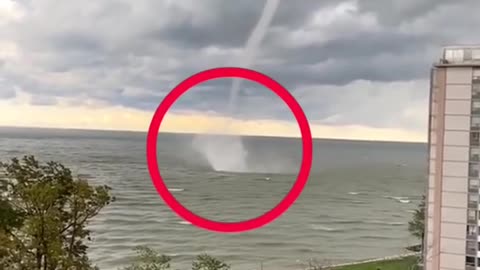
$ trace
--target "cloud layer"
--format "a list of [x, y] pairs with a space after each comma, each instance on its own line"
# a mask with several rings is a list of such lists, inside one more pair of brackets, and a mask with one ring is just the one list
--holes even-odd
[[[5, 0], [0, 3], [0, 100], [5, 117], [0, 117], [0, 125], [20, 124], [42, 126], [99, 128], [108, 129], [145, 129], [153, 112], [168, 91], [185, 78], [203, 69], [234, 65], [263, 7], [263, 1], [185, 0], [136, 0], [75, 1], [31, 0]], [[379, 139], [385, 131], [392, 140], [425, 140], [428, 102], [428, 80], [431, 63], [437, 60], [444, 45], [480, 43], [475, 34], [480, 18], [475, 12], [480, 9], [480, 1], [412, 0], [395, 1], [367, 0], [328, 1], [307, 0], [289, 1], [283, 0], [259, 52], [254, 68], [269, 75], [287, 87], [300, 103], [320, 137], [364, 138]], [[267, 134], [289, 136], [294, 119], [280, 99], [266, 89], [253, 83], [246, 83], [242, 89], [234, 121], [241, 123], [240, 133], [259, 128], [251, 123], [262, 123]], [[171, 126], [171, 131], [183, 131], [205, 117], [204, 127], [214, 125], [225, 114], [230, 80], [220, 80], [200, 85], [181, 98], [170, 113], [176, 115], [177, 127]], [[131, 115], [132, 120], [97, 121], [114, 115]], [[60, 120], [59, 111], [73, 113], [69, 121]], [[92, 121], [81, 120], [80, 111], [92, 117]]]

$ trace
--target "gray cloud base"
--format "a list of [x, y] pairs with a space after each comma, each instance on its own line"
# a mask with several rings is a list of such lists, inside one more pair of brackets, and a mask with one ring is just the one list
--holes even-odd
[[[41, 0], [18, 2], [25, 14], [21, 21], [0, 25], [0, 42], [13, 42], [23, 54], [21, 58], [0, 58], [0, 99], [14, 99], [20, 90], [32, 94], [32, 105], [54, 106], [58, 97], [99, 100], [111, 105], [119, 105], [153, 111], [166, 93], [183, 79], [203, 69], [234, 64], [233, 60], [246, 41], [261, 11], [263, 2], [254, 0], [238, 1], [209, 0], [205, 1], [160, 1], [149, 0], [128, 1], [65, 1]], [[394, 1], [372, 0], [359, 0], [357, 6], [349, 2], [306, 0], [284, 1], [280, 5], [272, 27], [266, 38], [254, 68], [269, 75], [287, 87], [303, 106], [311, 121], [330, 125], [353, 124], [377, 127], [394, 127], [420, 130], [425, 127], [422, 108], [426, 106], [428, 86], [427, 81], [431, 62], [438, 58], [441, 46], [448, 44], [480, 42], [475, 35], [480, 19], [477, 13], [480, 8], [480, 1], [412, 0]], [[237, 112], [239, 118], [292, 119], [286, 107], [270, 92], [258, 85], [247, 83], [242, 91]], [[224, 112], [230, 84], [228, 79], [202, 85], [182, 98], [174, 108], [179, 111], [211, 111]], [[417, 117], [405, 116], [407, 110], [420, 111]], [[59, 78], [74, 78], [60, 83]], [[330, 18], [326, 15], [339, 13], [337, 17]], [[368, 18], [373, 19], [374, 25], [368, 24]], [[302, 37], [308, 37], [309, 41], [302, 41]], [[317, 24], [311, 24], [316, 17]]]

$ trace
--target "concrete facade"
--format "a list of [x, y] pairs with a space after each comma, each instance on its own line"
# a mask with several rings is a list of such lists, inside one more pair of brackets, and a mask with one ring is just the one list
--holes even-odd
[[424, 264], [426, 270], [461, 270], [480, 269], [479, 236], [479, 208], [480, 194], [479, 190], [480, 172], [480, 46], [476, 47], [451, 47], [445, 48], [441, 61], [432, 68], [431, 82], [429, 126], [429, 165], [424, 252]]

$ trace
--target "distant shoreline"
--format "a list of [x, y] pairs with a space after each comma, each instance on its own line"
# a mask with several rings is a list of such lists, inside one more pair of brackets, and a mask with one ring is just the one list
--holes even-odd
[[[142, 134], [146, 135], [148, 131], [121, 130], [108, 129], [68, 128], [37, 127], [17, 126], [0, 126], [0, 133], [4, 133], [9, 131], [9, 130], [13, 131], [30, 130], [58, 132], [85, 132], [108, 133], [115, 133]], [[367, 143], [385, 143], [404, 144], [427, 145], [427, 142], [392, 141], [380, 140], [366, 140], [354, 139], [320, 138], [312, 138], [316, 141], [327, 141], [336, 142], [334, 141], [343, 142], [348, 141], [352, 142]], [[183, 132], [161, 132], [164, 134], [191, 136], [196, 135], [204, 135], [227, 136], [234, 136], [236, 135], [222, 134], [191, 133]], [[300, 139], [299, 137], [279, 136], [251, 135], [243, 135], [242, 133], [241, 137], [262, 138], [289, 139]]]

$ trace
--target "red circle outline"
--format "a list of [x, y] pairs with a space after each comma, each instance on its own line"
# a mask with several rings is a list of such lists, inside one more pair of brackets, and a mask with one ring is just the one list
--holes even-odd
[[[182, 82], [173, 89], [163, 100], [155, 112], [152, 119], [147, 136], [147, 163], [151, 178], [156, 190], [170, 208], [178, 215], [185, 220], [196, 226], [207, 230], [224, 233], [237, 233], [257, 229], [266, 225], [273, 221], [283, 214], [296, 200], [300, 195], [304, 188], [307, 182], [312, 164], [313, 154], [313, 141], [310, 128], [309, 123], [301, 107], [292, 95], [279, 83], [267, 76], [259, 72], [249, 69], [234, 67], [221, 67], [203, 71], [193, 75]], [[302, 163], [296, 181], [289, 192], [280, 203], [272, 209], [260, 216], [249, 220], [232, 223], [218, 222], [203, 218], [190, 211], [179, 202], [175, 198], [169, 191], [160, 174], [157, 159], [157, 140], [160, 126], [163, 119], [169, 109], [180, 96], [196, 85], [209, 80], [217, 79], [220, 78], [239, 78], [249, 80], [263, 85], [278, 95], [287, 105], [294, 115], [300, 128], [302, 139]]]

